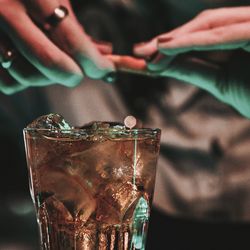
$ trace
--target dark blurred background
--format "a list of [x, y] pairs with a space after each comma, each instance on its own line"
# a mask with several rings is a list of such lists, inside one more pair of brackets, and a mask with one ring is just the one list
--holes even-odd
[[[22, 129], [38, 116], [57, 111], [49, 105], [48, 93], [53, 91], [54, 87], [32, 88], [11, 96], [0, 95], [0, 138], [1, 160], [2, 164], [0, 178], [0, 250], [20, 250], [39, 249], [39, 237], [33, 205], [29, 193], [28, 178], [22, 134]], [[97, 1], [73, 1], [76, 11], [87, 32], [100, 39], [114, 42], [114, 52], [121, 54], [131, 54], [133, 44], [138, 42], [145, 41], [158, 34], [165, 32], [173, 27], [173, 23], [178, 24], [185, 23], [190, 17], [190, 13], [183, 15], [185, 8], [179, 10], [173, 15], [176, 10], [172, 5], [162, 1], [139, 0], [135, 2], [131, 1]], [[148, 236], [147, 250], [180, 250], [221, 249], [225, 250], [234, 249], [250, 249], [250, 227], [248, 223], [242, 222], [235, 223], [222, 221], [204, 221], [181, 217], [166, 215], [158, 209], [153, 208]], [[169, 91], [168, 79], [151, 79], [140, 76], [133, 76], [120, 73], [114, 87], [119, 91], [121, 100], [128, 108], [128, 112], [146, 123], [151, 119], [148, 112], [148, 107], [156, 103], [161, 106], [162, 95]], [[203, 8], [198, 5], [192, 7], [191, 16], [197, 13]], [[167, 116], [173, 114], [165, 109], [163, 113]], [[200, 91], [197, 96], [204, 97], [204, 92]], [[63, 91], [72, 91], [62, 87]], [[229, 6], [233, 1], [228, 1]], [[230, 113], [236, 114], [231, 109]], [[156, 121], [153, 126], [158, 126]], [[81, 97], [84, 98], [84, 92]]]

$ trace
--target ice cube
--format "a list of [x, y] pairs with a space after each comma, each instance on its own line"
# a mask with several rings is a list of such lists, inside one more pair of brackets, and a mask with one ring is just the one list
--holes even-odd
[[54, 197], [58, 200], [63, 203], [73, 217], [85, 223], [94, 211], [96, 207], [96, 202], [90, 193], [78, 177], [67, 174], [65, 170], [57, 167], [50, 166], [46, 166], [40, 169], [39, 192], [44, 193], [52, 193]]
[[126, 212], [134, 202], [138, 199], [139, 193], [136, 188], [132, 183], [126, 182], [125, 183], [119, 182], [109, 183], [103, 191], [99, 195], [97, 198], [97, 206], [96, 219], [103, 222], [108, 223], [117, 224], [121, 223]]
[[98, 121], [95, 121], [88, 123], [80, 127], [80, 128], [87, 129], [100, 130], [117, 129], [121, 129], [121, 130], [125, 129], [125, 128], [124, 124], [117, 122]]
[[62, 116], [58, 114], [52, 113], [50, 114], [41, 116], [36, 119], [30, 124], [27, 126], [28, 128], [45, 129], [56, 130], [60, 129], [60, 130], [64, 129], [67, 130], [73, 128], [64, 120], [63, 116]]
[[115, 122], [97, 121], [93, 121], [95, 122], [91, 122], [80, 127], [82, 129], [89, 129], [93, 132], [92, 133], [89, 138], [94, 141], [102, 141], [114, 138], [119, 134], [114, 132], [121, 131], [125, 131], [126, 128], [125, 127], [122, 123]]
[[102, 152], [102, 144], [110, 145], [110, 141], [106, 141], [104, 142], [93, 145], [88, 149], [84, 151], [80, 152], [76, 152], [72, 154], [69, 158], [70, 159], [68, 167], [66, 169], [69, 174], [78, 178], [82, 180], [80, 181], [85, 184], [94, 196], [99, 190], [104, 183], [109, 179], [111, 175], [112, 167], [110, 160], [111, 156], [107, 150], [107, 153]]
[[124, 181], [132, 181], [133, 169], [130, 161], [128, 161], [126, 155], [123, 154], [123, 144], [119, 141], [106, 140], [106, 141], [95, 143], [87, 149], [81, 152], [77, 152], [68, 157], [70, 160], [70, 166], [67, 167], [67, 171], [72, 175], [77, 176], [83, 180], [91, 190], [93, 194], [99, 193], [102, 189], [103, 185], [105, 185], [111, 181], [113, 182]]

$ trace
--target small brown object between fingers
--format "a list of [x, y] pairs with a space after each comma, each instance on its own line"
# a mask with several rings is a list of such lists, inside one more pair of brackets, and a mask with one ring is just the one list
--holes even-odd
[[117, 71], [123, 72], [136, 74], [141, 75], [145, 75], [153, 77], [155, 76], [157, 77], [154, 72], [150, 72], [147, 68], [147, 62], [143, 59], [130, 56], [112, 55], [107, 55], [107, 59], [108, 58], [113, 62], [115, 66]]

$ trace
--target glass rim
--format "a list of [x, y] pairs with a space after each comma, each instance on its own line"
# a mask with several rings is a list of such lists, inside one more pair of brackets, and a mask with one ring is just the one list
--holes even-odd
[[84, 128], [77, 128], [65, 129], [55, 128], [51, 129], [47, 128], [33, 128], [25, 127], [23, 130], [23, 132], [30, 132], [34, 131], [39, 132], [51, 132], [55, 133], [68, 132], [79, 132], [88, 134], [92, 134], [97, 131], [99, 132], [96, 134], [104, 134], [108, 133], [121, 134], [128, 133], [138, 135], [149, 134], [153, 135], [162, 133], [161, 132], [161, 129], [157, 128], [135, 128], [131, 129], [127, 128], [123, 129], [114, 128], [102, 129]]

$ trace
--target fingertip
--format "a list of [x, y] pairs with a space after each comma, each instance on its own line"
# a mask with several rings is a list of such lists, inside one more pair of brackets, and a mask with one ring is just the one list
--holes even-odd
[[73, 88], [77, 86], [82, 82], [84, 78], [83, 75], [77, 74], [76, 74], [72, 75], [73, 76], [67, 78], [64, 82], [61, 82], [62, 85], [70, 88]]
[[145, 46], [141, 45], [140, 46], [136, 45], [135, 45], [133, 49], [133, 53], [137, 56], [142, 57], [146, 56], [145, 53]]
[[145, 47], [145, 44], [148, 44], [145, 42], [140, 42], [142, 43], [138, 43], [134, 44], [133, 48], [134, 52], [140, 51], [140, 49]]
[[90, 64], [90, 62], [84, 67], [84, 71], [87, 77], [88, 77], [95, 80], [99, 80], [104, 78], [108, 75], [113, 73], [114, 71], [115, 73], [115, 69], [114, 67], [104, 68], [96, 66], [95, 64], [91, 62]]
[[154, 39], [149, 42], [136, 44], [135, 45], [133, 49], [134, 54], [137, 56], [142, 57], [146, 57], [150, 56], [156, 52], [157, 52], [157, 41], [158, 40]]

